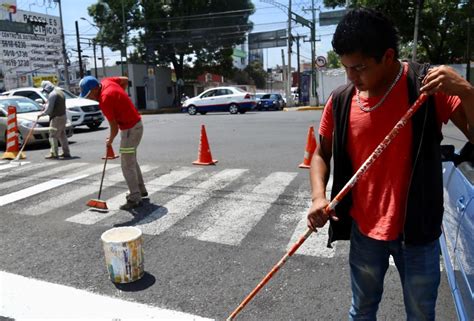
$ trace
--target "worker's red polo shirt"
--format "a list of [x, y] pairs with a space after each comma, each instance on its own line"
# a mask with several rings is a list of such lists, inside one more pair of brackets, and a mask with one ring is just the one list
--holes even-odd
[[102, 80], [101, 83], [102, 86], [99, 101], [100, 108], [108, 121], [116, 121], [120, 130], [130, 129], [142, 119], [140, 115], [125, 91], [120, 85], [120, 77], [110, 77]]

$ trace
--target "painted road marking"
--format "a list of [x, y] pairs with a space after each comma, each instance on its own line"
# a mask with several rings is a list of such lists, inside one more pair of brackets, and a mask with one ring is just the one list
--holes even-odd
[[0, 295], [2, 299], [0, 303], [0, 315], [6, 317], [17, 319], [68, 320], [74, 319], [87, 320], [119, 320], [124, 321], [131, 320], [198, 321], [213, 320], [186, 313], [160, 308], [106, 296], [66, 286], [33, 279], [5, 272], [0, 271]]
[[[20, 214], [35, 216], [41, 215], [55, 209], [68, 205], [81, 198], [95, 192], [97, 193], [101, 182], [98, 180], [93, 182], [95, 183], [85, 185], [67, 192], [61, 194], [56, 197], [48, 198], [44, 201], [38, 204], [34, 204], [21, 210]], [[111, 175], [105, 174], [103, 188], [109, 187], [114, 185], [121, 181], [124, 181], [123, 175], [121, 171], [119, 171]], [[118, 167], [118, 164], [112, 164], [107, 166], [107, 171], [111, 170]]]
[[[122, 193], [110, 199], [106, 200], [109, 210], [108, 212], [101, 212], [86, 210], [65, 220], [67, 221], [87, 225], [91, 225], [115, 214], [119, 211], [120, 204], [124, 203], [126, 195], [126, 193]], [[163, 175], [145, 184], [150, 195], [166, 188], [191, 175], [201, 170], [203, 168], [184, 167]]]
[[59, 179], [54, 179], [23, 189], [19, 191], [0, 196], [0, 207], [29, 197], [52, 189], [84, 178], [101, 171], [102, 167], [101, 165], [96, 165], [88, 168], [75, 174], [67, 175], [63, 178]]
[[212, 219], [212, 224], [207, 224], [208, 228], [196, 237], [200, 240], [213, 242], [230, 245], [239, 245], [240, 243], [248, 233], [259, 221], [297, 175], [297, 173], [283, 172], [274, 172], [267, 177], [249, 193], [242, 194], [237, 200], [233, 197], [226, 199], [218, 204], [217, 207], [209, 211], [208, 217]]
[[[11, 168], [15, 168], [20, 166], [21, 165], [15, 162], [11, 162], [13, 163], [0, 164], [0, 171], [3, 171]], [[27, 164], [30, 162], [22, 162], [22, 166], [23, 164]]]
[[145, 234], [157, 235], [163, 232], [190, 214], [193, 209], [202, 204], [211, 198], [213, 192], [224, 188], [248, 170], [246, 169], [226, 169], [214, 175], [210, 178], [189, 191], [170, 201], [156, 210], [139, 222], [136, 226], [140, 228]]
[[47, 177], [54, 177], [56, 174], [69, 171], [74, 172], [74, 170], [82, 166], [86, 166], [86, 163], [69, 163], [69, 164], [62, 166], [55, 167], [48, 169], [44, 171], [36, 172], [26, 177], [20, 177], [13, 180], [0, 183], [0, 189], [11, 188], [23, 184], [30, 182], [35, 179], [39, 179]]

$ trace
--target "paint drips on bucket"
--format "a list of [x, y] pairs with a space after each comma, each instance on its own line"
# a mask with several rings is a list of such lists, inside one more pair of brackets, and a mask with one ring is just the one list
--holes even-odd
[[101, 237], [103, 244], [107, 269], [112, 282], [117, 283], [128, 283], [136, 281], [142, 277], [144, 273], [144, 265], [143, 240], [141, 230], [135, 227], [117, 227], [104, 232]]

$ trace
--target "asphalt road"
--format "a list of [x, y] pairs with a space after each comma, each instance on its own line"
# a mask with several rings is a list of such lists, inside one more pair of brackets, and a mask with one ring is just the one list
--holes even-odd
[[[102, 197], [112, 210], [109, 214], [101, 216], [88, 210], [84, 203], [97, 196], [105, 139], [109, 133], [105, 124], [97, 131], [78, 128], [71, 140], [72, 160], [47, 161], [42, 158], [48, 151], [48, 146], [36, 146], [26, 150], [27, 162], [18, 167], [0, 170], [0, 271], [47, 282], [123, 300], [147, 305], [211, 319], [224, 320], [305, 230], [305, 214], [310, 203], [308, 171], [297, 167], [302, 162], [309, 125], [318, 127], [321, 111], [300, 112], [251, 112], [244, 115], [213, 114], [190, 116], [184, 114], [144, 115], [145, 135], [139, 150], [139, 158], [151, 195], [144, 207], [133, 213], [116, 210], [127, 190], [118, 167], [119, 160], [110, 161]], [[325, 248], [326, 235], [325, 229], [308, 240], [283, 268], [240, 314], [238, 320], [346, 320], [350, 297], [347, 242], [338, 242], [333, 250]], [[125, 285], [115, 285], [108, 278], [100, 236], [111, 227], [134, 225], [144, 230], [145, 276], [139, 281]], [[385, 290], [379, 313], [379, 320], [404, 320], [404, 309], [398, 275], [394, 266], [390, 266], [385, 282]], [[445, 275], [442, 276], [436, 315], [439, 320], [455, 320], [455, 312]], [[201, 124], [206, 128], [213, 158], [219, 161], [215, 166], [198, 167], [190, 164], [197, 158]], [[449, 123], [445, 128], [445, 142], [462, 148], [464, 140], [461, 133]], [[100, 307], [96, 315], [88, 304], [75, 299], [82, 312], [67, 316], [87, 319], [91, 316], [100, 316]], [[0, 315], [7, 317], [28, 316], [27, 311], [11, 313], [0, 301]], [[61, 305], [71, 302], [48, 302], [52, 306], [46, 319], [53, 317]], [[0, 286], [0, 298], [7, 298], [11, 294]], [[44, 290], [45, 299], [60, 290]], [[116, 315], [116, 319], [125, 320], [122, 315]], [[114, 149], [118, 153], [118, 139]]]

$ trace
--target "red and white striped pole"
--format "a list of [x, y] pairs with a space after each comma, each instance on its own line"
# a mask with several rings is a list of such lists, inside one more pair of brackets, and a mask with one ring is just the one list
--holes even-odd
[[5, 153], [2, 155], [2, 159], [15, 159], [19, 154], [21, 159], [25, 158], [24, 152], [20, 153], [19, 150], [18, 132], [16, 112], [16, 107], [12, 106], [8, 106], [7, 126], [6, 149]]

